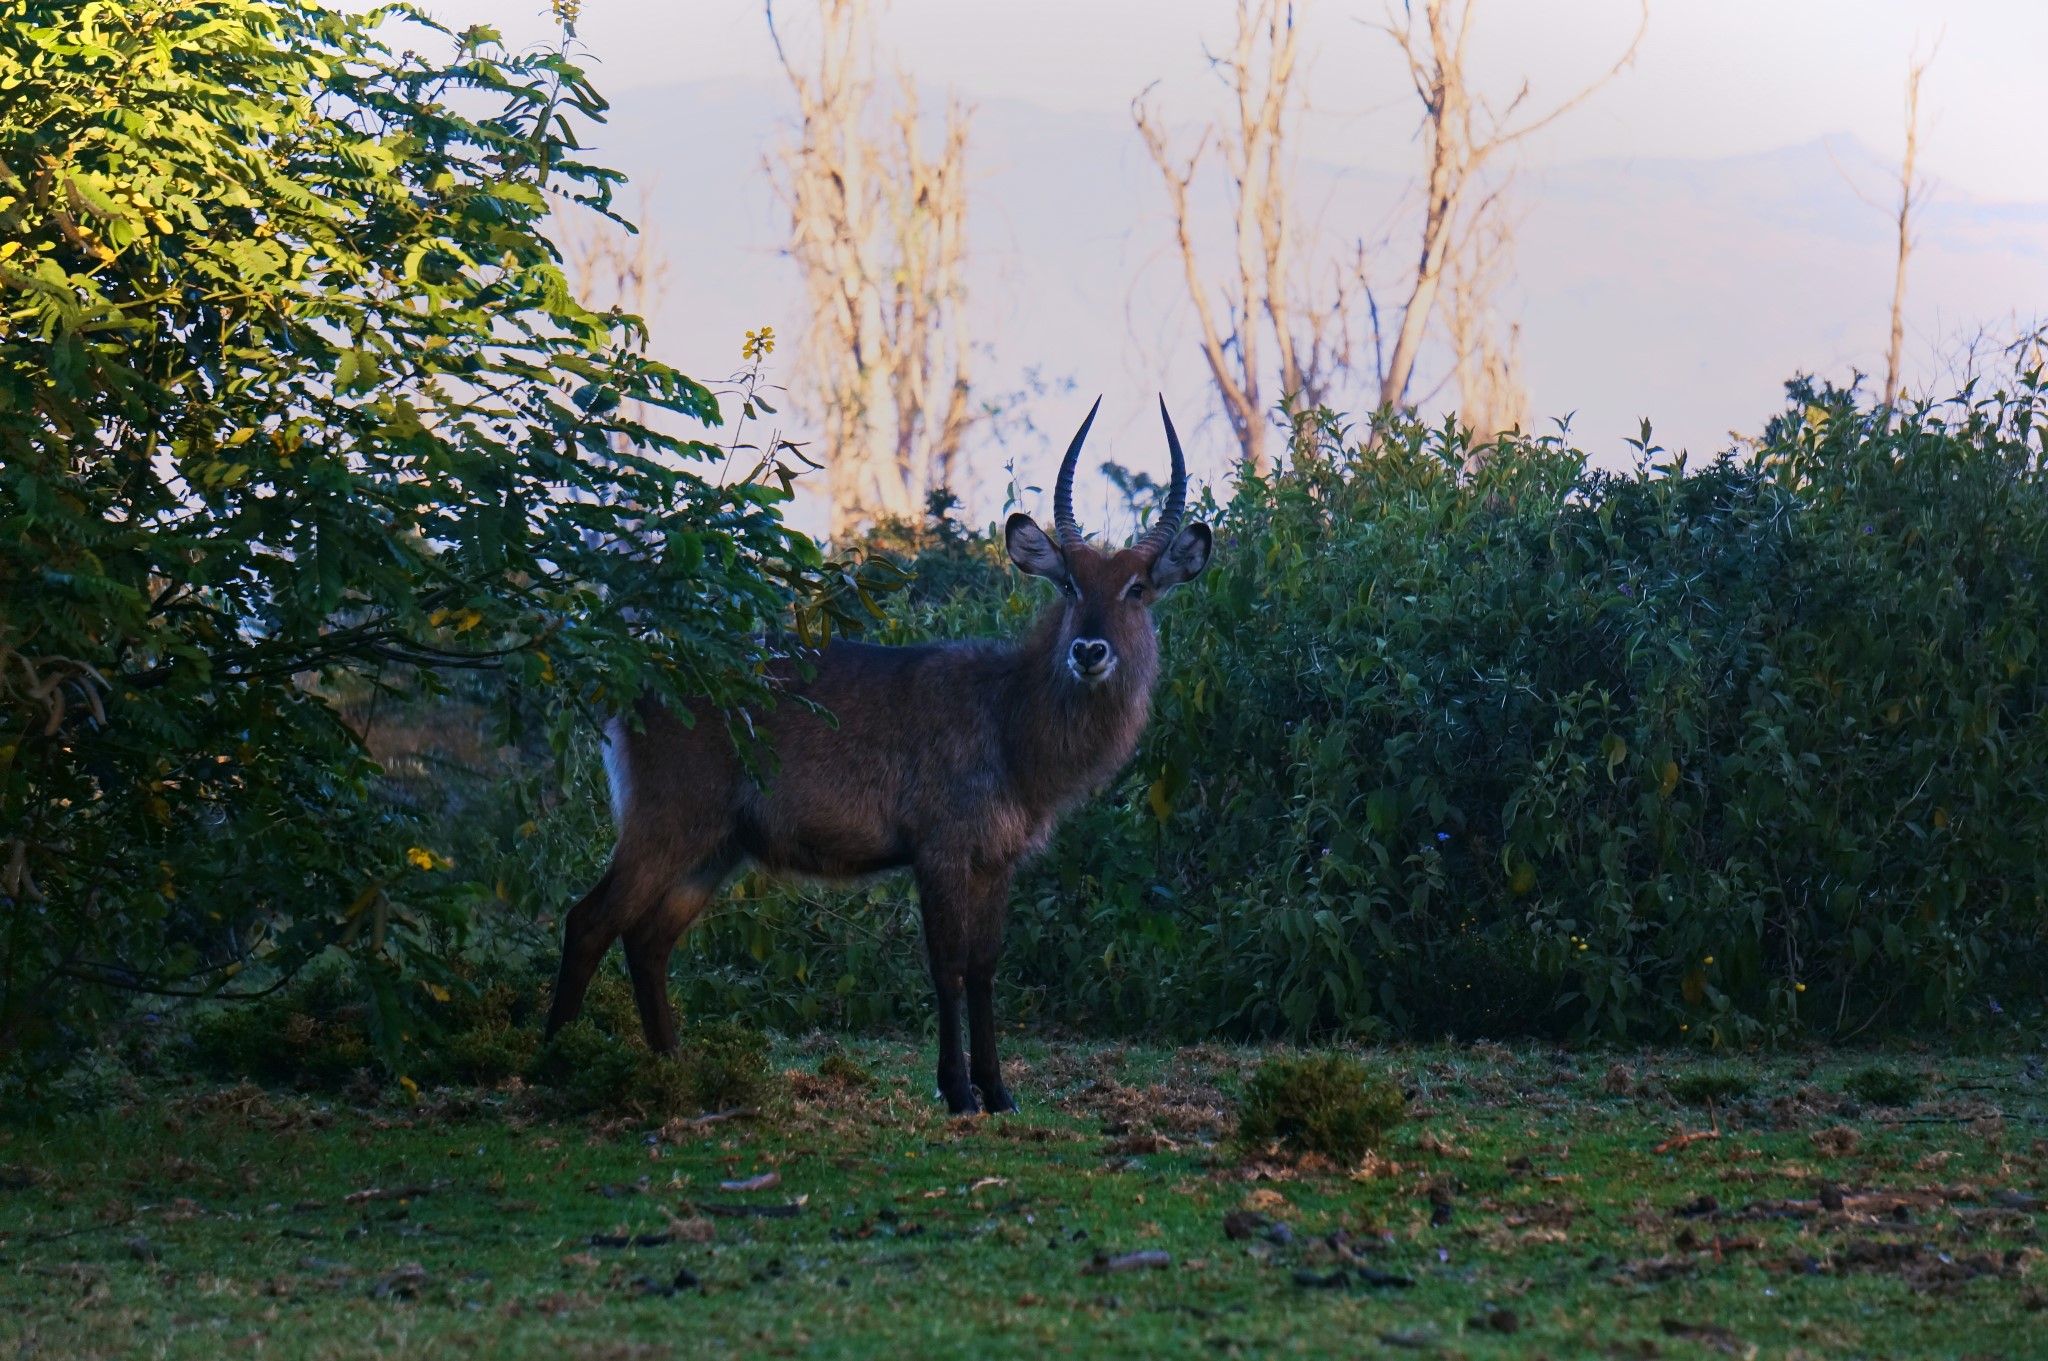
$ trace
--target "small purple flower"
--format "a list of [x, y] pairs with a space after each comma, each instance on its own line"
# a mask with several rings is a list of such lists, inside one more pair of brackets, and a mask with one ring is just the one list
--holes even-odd
[[1632, 598], [1634, 595], [1633, 587], [1627, 583], [1622, 583], [1617, 587], [1621, 594]]
[[2003, 1009], [1994, 997], [1987, 995], [1987, 1004], [1992, 1014], [2002, 1014]]
[[1874, 534], [1874, 525], [1870, 524], [1865, 524], [1861, 531], [1866, 535]]

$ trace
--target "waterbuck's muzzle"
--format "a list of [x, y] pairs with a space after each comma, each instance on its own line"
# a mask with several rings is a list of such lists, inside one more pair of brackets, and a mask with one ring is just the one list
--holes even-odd
[[1075, 638], [1068, 651], [1067, 665], [1072, 675], [1085, 684], [1094, 685], [1107, 680], [1115, 671], [1118, 660], [1113, 647], [1107, 640], [1094, 638]]

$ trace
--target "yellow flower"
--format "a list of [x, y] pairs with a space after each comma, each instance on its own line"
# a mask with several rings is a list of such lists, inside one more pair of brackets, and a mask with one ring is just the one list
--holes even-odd
[[1805, 983], [1797, 983], [1795, 986], [1795, 990], [1802, 993], [1807, 990]]
[[1707, 956], [1704, 960], [1705, 965], [1712, 965], [1715, 961], [1713, 956]]
[[425, 847], [413, 846], [406, 851], [406, 858], [409, 863], [422, 870], [433, 870], [450, 868], [454, 862]]
[[764, 326], [758, 331], [748, 330], [742, 348], [742, 356], [750, 361], [766, 357], [774, 351], [776, 341], [772, 326]]

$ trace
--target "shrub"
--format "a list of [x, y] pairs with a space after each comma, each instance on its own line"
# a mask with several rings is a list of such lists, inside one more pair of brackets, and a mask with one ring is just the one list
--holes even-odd
[[1892, 1064], [1880, 1064], [1865, 1066], [1851, 1073], [1844, 1081], [1844, 1091], [1865, 1103], [1877, 1106], [1908, 1106], [1919, 1100], [1925, 1092], [1926, 1082], [1922, 1073]]
[[1257, 1151], [1276, 1144], [1293, 1153], [1321, 1155], [1349, 1164], [1377, 1146], [1384, 1132], [1402, 1119], [1406, 1100], [1397, 1085], [1373, 1077], [1359, 1061], [1340, 1054], [1273, 1057], [1261, 1064], [1250, 1079], [1240, 1105], [1237, 1141], [1245, 1151]]
[[[625, 1109], [637, 1101], [643, 1066], [651, 1068], [660, 1060], [643, 1049], [636, 1049], [603, 1031], [587, 1017], [566, 1027], [537, 1051], [526, 1074], [530, 1081], [550, 1098], [549, 1105], [568, 1112], [615, 1111]], [[658, 1085], [658, 1074], [651, 1075], [650, 1086]]]
[[549, 1093], [558, 1112], [622, 1114], [653, 1121], [765, 1104], [772, 1093], [765, 1036], [725, 1022], [685, 1027], [679, 1034], [680, 1052], [673, 1056], [652, 1054], [636, 1041], [605, 1034], [587, 1020], [569, 1026], [538, 1052], [528, 1072], [537, 1087]]
[[1750, 1069], [1727, 1064], [1717, 1064], [1689, 1068], [1673, 1079], [1670, 1085], [1670, 1092], [1681, 1101], [1693, 1105], [1724, 1104], [1751, 1095], [1756, 1088], [1756, 1073]]
[[652, 1120], [768, 1104], [772, 1093], [767, 1040], [763, 1034], [726, 1021], [693, 1022], [680, 1027], [676, 1056], [655, 1055], [643, 1046], [630, 989], [616, 976], [601, 973], [587, 993], [583, 1017], [536, 1051], [525, 1072], [562, 1112], [629, 1114]]
[[819, 1062], [817, 1072], [819, 1077], [848, 1088], [865, 1090], [874, 1086], [876, 1079], [868, 1069], [843, 1054], [834, 1052]]
[[359, 1074], [380, 1068], [380, 1059], [369, 1033], [370, 1014], [352, 977], [333, 960], [309, 969], [280, 991], [259, 1001], [215, 1005], [196, 1011], [191, 1024], [194, 1057], [201, 1070], [220, 1079], [339, 1092]]
[[765, 1105], [771, 1094], [767, 1039], [762, 1034], [733, 1023], [713, 1021], [689, 1025], [679, 1036], [681, 1048], [676, 1064], [687, 1074], [686, 1095], [696, 1110], [678, 1113], [708, 1112]]
[[[1559, 437], [1505, 439], [1471, 473], [1456, 429], [1392, 422], [1369, 448], [1325, 412], [1304, 417], [1286, 467], [1201, 508], [1218, 529], [1213, 567], [1158, 608], [1163, 664], [1150, 727], [1125, 773], [1066, 817], [1048, 854], [1019, 873], [1006, 940], [1004, 1009], [1078, 1027], [1256, 1038], [1529, 1033], [1578, 1038], [1681, 1037], [1731, 1048], [1806, 1032], [2008, 1028], [2048, 1003], [2048, 945], [2037, 904], [2047, 892], [2048, 788], [2048, 643], [2038, 629], [2048, 571], [2048, 477], [2038, 449], [2048, 401], [2033, 377], [1953, 405], [1879, 415], [1849, 392], [1801, 381], [1754, 449], [1699, 463], [1667, 458], [1645, 434], [1635, 473], [1597, 472]], [[894, 880], [848, 893], [757, 884], [691, 939], [683, 979], [694, 1010], [745, 1013], [777, 1026], [905, 1024], [925, 1005], [910, 887]], [[1048, 599], [1034, 583], [957, 564], [999, 557], [991, 536], [925, 549], [934, 584], [888, 604], [887, 641], [1020, 632]]]

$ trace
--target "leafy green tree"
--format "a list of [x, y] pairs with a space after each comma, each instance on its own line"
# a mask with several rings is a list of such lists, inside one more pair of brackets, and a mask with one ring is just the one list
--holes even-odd
[[[342, 943], [366, 962], [387, 1047], [408, 1027], [406, 1003], [444, 990], [436, 962], [465, 929], [459, 898], [436, 886], [456, 848], [419, 845], [328, 697], [347, 678], [493, 668], [507, 713], [540, 714], [556, 734], [638, 692], [707, 698], [731, 715], [765, 700], [757, 664], [793, 605], [803, 633], [852, 625], [865, 582], [780, 521], [787, 483], [718, 480], [713, 448], [639, 421], [718, 423], [713, 394], [647, 354], [640, 320], [578, 305], [546, 234], [550, 191], [607, 213], [617, 175], [579, 160], [575, 126], [601, 118], [606, 104], [563, 51], [510, 54], [488, 28], [449, 35], [404, 6], [345, 15], [306, 0], [59, 0], [0, 7], [0, 819], [0, 1057], [87, 1033], [118, 990], [207, 992], [256, 960], [283, 968]], [[420, 23], [454, 51], [445, 62], [395, 50], [387, 34]]]

